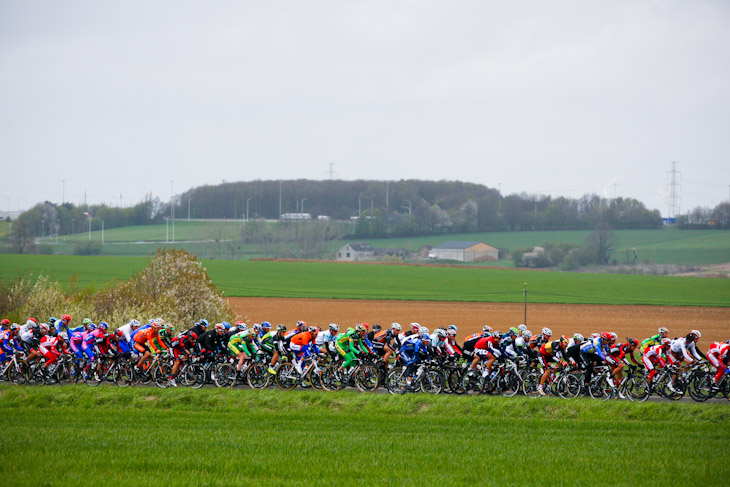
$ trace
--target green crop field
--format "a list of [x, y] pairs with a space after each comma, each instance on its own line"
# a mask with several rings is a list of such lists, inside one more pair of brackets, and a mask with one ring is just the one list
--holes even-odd
[[3, 220], [0, 220], [0, 240], [7, 238], [8, 234], [10, 233], [11, 223]]
[[[591, 274], [480, 268], [301, 262], [203, 260], [213, 281], [228, 296], [329, 298], [452, 301], [501, 302], [522, 302], [523, 283], [527, 283], [528, 301], [541, 303], [632, 304], [707, 306], [730, 306], [730, 280], [680, 277]], [[19, 277], [42, 273], [66, 286], [101, 287], [110, 280], [124, 280], [145, 266], [146, 258], [15, 255], [0, 255], [0, 282], [9, 282]]]
[[0, 386], [0, 412], [5, 421], [0, 446], [3, 456], [0, 471], [6, 485], [24, 486], [55, 485], [93, 486], [186, 485], [225, 486], [233, 485], [292, 486], [333, 485], [547, 485], [555, 486], [722, 485], [730, 474], [730, 466], [724, 453], [730, 449], [730, 408], [727, 403], [642, 403], [494, 397], [368, 395], [354, 392], [324, 393], [305, 391], [204, 389], [200, 390], [71, 386], [37, 388]]
[[[680, 230], [673, 227], [657, 230], [620, 230], [615, 232], [618, 237], [618, 244], [613, 256], [617, 262], [626, 262], [633, 257], [633, 249], [637, 249], [640, 262], [651, 261], [662, 264], [703, 265], [730, 262], [730, 231], [702, 230]], [[160, 245], [185, 249], [197, 255], [220, 258], [226, 255], [225, 246], [214, 241], [236, 237], [242, 228], [242, 221], [211, 222], [207, 221], [177, 221], [175, 225], [175, 242], [173, 245], [171, 228], [164, 224], [115, 228], [104, 231], [104, 255], [148, 255]], [[569, 243], [582, 245], [591, 231], [528, 231], [524, 232], [499, 232], [445, 235], [390, 239], [362, 239], [375, 247], [403, 248], [414, 252], [424, 245], [434, 246], [452, 240], [483, 241], [495, 247], [512, 250], [550, 243]], [[70, 254], [74, 250], [71, 242], [89, 239], [88, 232], [79, 234], [60, 236], [57, 244], [55, 238], [38, 239], [42, 243], [50, 243], [57, 254]], [[250, 259], [264, 256], [263, 250], [257, 245], [243, 244], [235, 256], [240, 259]], [[328, 244], [328, 251], [333, 253], [347, 241], [333, 241]], [[512, 265], [510, 260], [479, 264], [487, 266], [499, 266]], [[95, 230], [90, 233], [92, 241], [101, 241], [101, 231]], [[0, 238], [2, 238], [2, 226], [0, 226]]]

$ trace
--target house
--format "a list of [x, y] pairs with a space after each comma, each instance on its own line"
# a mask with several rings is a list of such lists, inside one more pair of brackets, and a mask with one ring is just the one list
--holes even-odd
[[368, 243], [348, 243], [337, 251], [336, 258], [339, 261], [350, 261], [371, 260], [375, 260], [375, 249], [371, 247]]
[[449, 241], [432, 248], [429, 254], [429, 258], [445, 260], [454, 260], [466, 262], [470, 262], [490, 260], [498, 260], [499, 250], [483, 242], [469, 241]]

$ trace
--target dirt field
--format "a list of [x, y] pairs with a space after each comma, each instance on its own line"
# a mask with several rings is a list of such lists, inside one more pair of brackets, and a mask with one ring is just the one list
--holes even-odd
[[[267, 320], [275, 324], [282, 323], [290, 327], [299, 319], [320, 326], [333, 322], [345, 327], [361, 322], [388, 324], [395, 321], [405, 326], [411, 322], [417, 322], [432, 329], [441, 325], [456, 324], [459, 328], [459, 338], [481, 330], [483, 324], [489, 324], [498, 331], [524, 322], [524, 308], [523, 304], [396, 301], [334, 300], [318, 299], [228, 298], [238, 315], [250, 323]], [[686, 334], [690, 329], [699, 329], [703, 334], [700, 344], [704, 351], [710, 342], [730, 339], [730, 308], [658, 307], [646, 306], [567, 305], [527, 304], [527, 326], [535, 333], [545, 326], [551, 328], [554, 335], [591, 332], [606, 330], [615, 331], [623, 339], [629, 336], [641, 339], [656, 333], [658, 326], [666, 326], [670, 331], [670, 337]]]

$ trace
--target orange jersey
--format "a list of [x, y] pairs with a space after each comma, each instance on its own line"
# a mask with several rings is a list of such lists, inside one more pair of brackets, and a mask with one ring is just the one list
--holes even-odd
[[307, 332], [298, 333], [291, 338], [291, 343], [299, 346], [303, 346], [308, 344], [314, 341], [314, 337], [313, 337], [311, 332], [307, 331]]
[[141, 345], [148, 344], [153, 352], [155, 352], [159, 349], [166, 349], [165, 345], [161, 341], [157, 330], [152, 328], [148, 328], [139, 332], [135, 335], [134, 340]]

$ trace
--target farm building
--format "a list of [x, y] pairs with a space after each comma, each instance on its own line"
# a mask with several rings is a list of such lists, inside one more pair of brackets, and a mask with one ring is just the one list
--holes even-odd
[[337, 260], [342, 261], [350, 261], [371, 260], [375, 260], [375, 249], [371, 247], [368, 243], [348, 243], [337, 251]]
[[490, 260], [498, 260], [498, 249], [482, 242], [468, 241], [450, 241], [432, 248], [429, 254], [430, 259], [453, 260], [468, 262]]

